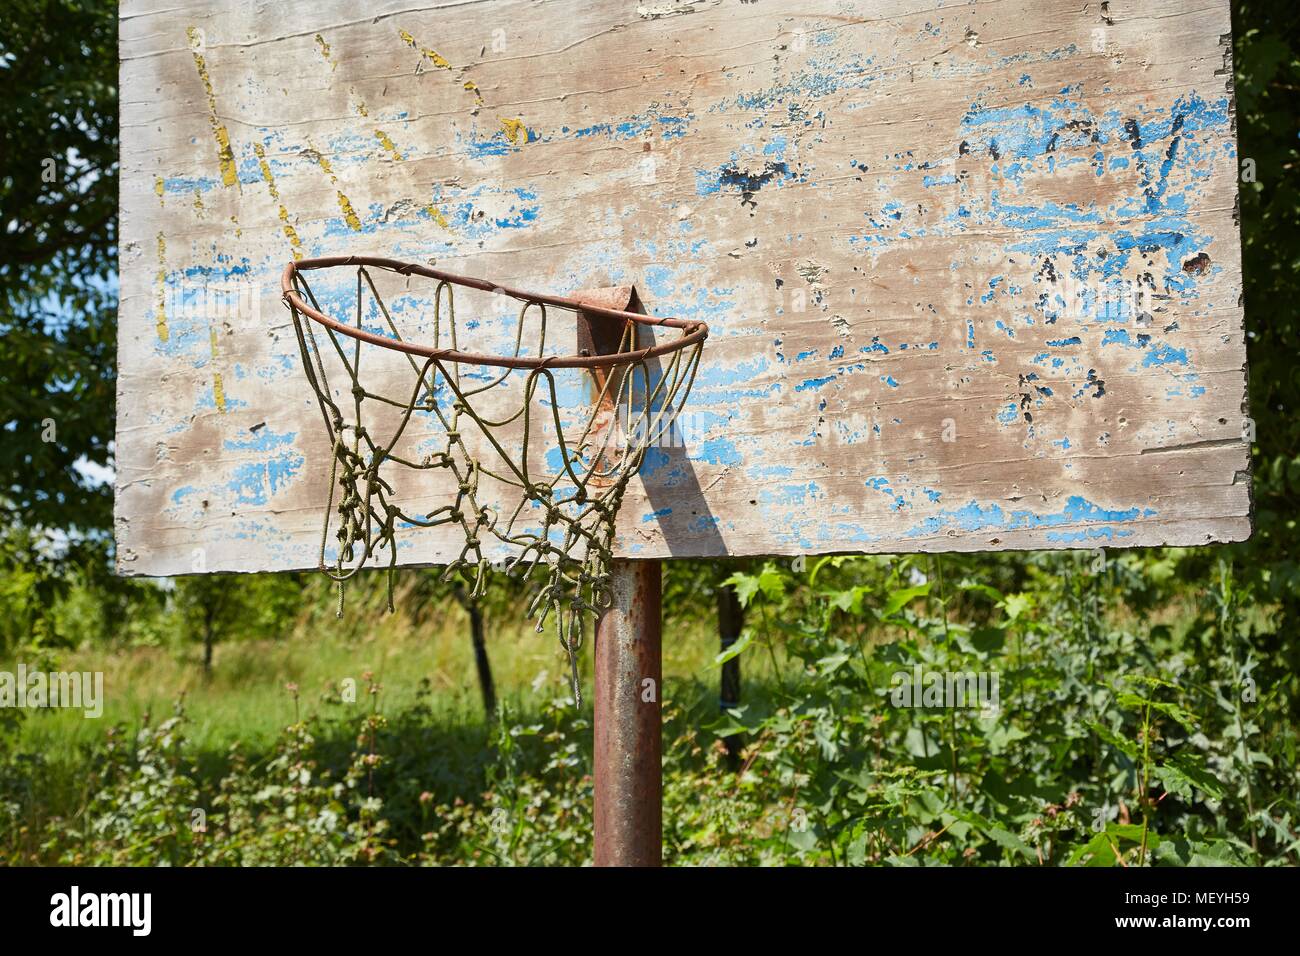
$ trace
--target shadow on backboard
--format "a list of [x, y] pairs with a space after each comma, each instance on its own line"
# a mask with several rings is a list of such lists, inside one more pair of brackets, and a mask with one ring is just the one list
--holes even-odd
[[[684, 405], [671, 410], [668, 426], [656, 436], [646, 455], [653, 471], [648, 475], [646, 463], [642, 467], [642, 480], [651, 509], [655, 513], [688, 508], [691, 515], [683, 531], [679, 520], [660, 524], [665, 544], [672, 557], [719, 556], [726, 554], [725, 544], [718, 528], [718, 520], [711, 511], [693, 464], [688, 455], [687, 438], [681, 431], [677, 417], [691, 401], [687, 394]], [[662, 360], [657, 355], [646, 362], [651, 387], [663, 377]], [[655, 344], [654, 328], [639, 327], [637, 347], [648, 347]], [[627, 310], [649, 315], [634, 286]], [[653, 477], [658, 474], [672, 476], [671, 486]]]

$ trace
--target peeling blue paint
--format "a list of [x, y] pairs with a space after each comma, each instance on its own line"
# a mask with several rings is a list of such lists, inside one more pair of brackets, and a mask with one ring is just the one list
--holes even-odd
[[835, 381], [837, 376], [832, 375], [805, 379], [804, 381], [795, 386], [795, 391], [800, 392], [812, 389], [818, 389], [831, 382]]
[[738, 465], [742, 463], [742, 457], [735, 445], [730, 439], [722, 438], [714, 438], [703, 443], [692, 458], [713, 464], [728, 465]]
[[956, 528], [967, 532], [1027, 530], [1083, 523], [1123, 523], [1156, 516], [1154, 509], [1131, 508], [1122, 510], [1104, 508], [1078, 495], [1068, 497], [1066, 505], [1058, 512], [1042, 514], [1026, 509], [1019, 509], [1008, 512], [996, 503], [982, 505], [973, 500], [961, 509], [943, 511], [926, 519], [905, 532], [905, 537], [918, 537], [936, 534], [948, 528]]
[[291, 445], [297, 438], [297, 432], [277, 433], [270, 429], [262, 429], [249, 438], [225, 439], [223, 445], [226, 450], [260, 451], [268, 452], [285, 445]]
[[297, 475], [305, 460], [301, 455], [287, 453], [262, 461], [247, 462], [236, 466], [226, 487], [234, 505], [266, 505], [274, 495], [283, 490]]
[[1175, 364], [1186, 366], [1188, 362], [1188, 357], [1185, 349], [1176, 349], [1164, 343], [1152, 349], [1142, 364], [1145, 367]]

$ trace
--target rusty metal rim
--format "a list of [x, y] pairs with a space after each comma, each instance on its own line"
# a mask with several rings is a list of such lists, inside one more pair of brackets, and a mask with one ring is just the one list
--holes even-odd
[[[707, 323], [676, 318], [661, 318], [588, 304], [568, 297], [522, 291], [481, 279], [449, 273], [418, 264], [380, 257], [364, 256], [338, 256], [303, 259], [287, 263], [282, 274], [282, 298], [290, 308], [337, 332], [374, 345], [423, 357], [459, 363], [512, 368], [598, 368], [625, 365], [674, 352], [704, 341], [708, 334]], [[484, 291], [501, 293], [521, 301], [541, 303], [608, 319], [684, 330], [685, 335], [670, 342], [639, 350], [602, 355], [551, 356], [546, 358], [506, 357], [439, 348], [391, 339], [341, 322], [309, 306], [292, 285], [297, 272], [350, 265], [371, 267], [408, 275], [417, 275]]]

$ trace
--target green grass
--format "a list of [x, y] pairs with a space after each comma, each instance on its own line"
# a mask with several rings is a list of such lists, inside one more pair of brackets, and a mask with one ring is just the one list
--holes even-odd
[[[22, 732], [22, 741], [52, 762], [72, 761], [83, 746], [100, 741], [109, 728], [121, 722], [134, 729], [149, 715], [156, 721], [168, 715], [178, 697], [184, 695], [192, 742], [203, 751], [220, 752], [237, 740], [255, 749], [268, 745], [295, 716], [295, 702], [287, 684], [298, 685], [298, 712], [304, 717], [319, 713], [340, 714], [337, 698], [344, 679], [355, 680], [358, 713], [367, 706], [363, 674], [371, 672], [382, 685], [381, 708], [392, 711], [411, 704], [422, 681], [429, 681], [438, 718], [449, 730], [481, 727], [483, 715], [466, 614], [453, 603], [417, 621], [401, 610], [396, 614], [376, 614], [365, 606], [351, 607], [336, 621], [331, 605], [306, 607], [292, 630], [279, 640], [230, 640], [216, 646], [211, 678], [203, 676], [200, 646], [189, 644], [149, 647], [87, 648], [61, 652], [42, 667], [104, 673], [104, 710], [101, 719], [86, 719], [80, 710], [30, 710]], [[486, 623], [487, 641], [498, 697], [520, 712], [531, 712], [545, 700], [568, 695], [568, 663], [552, 631], [539, 634], [512, 609], [490, 616]], [[678, 622], [669, 617], [664, 630], [665, 681], [717, 682], [717, 671], [709, 668], [718, 646], [712, 622]], [[579, 658], [586, 700], [590, 700], [591, 637]], [[0, 669], [14, 671], [18, 659], [0, 661]], [[756, 659], [758, 677], [766, 664]], [[30, 670], [36, 662], [24, 657]]]
[[[1237, 591], [1229, 566], [1207, 568], [1187, 556], [1113, 560], [1102, 574], [1074, 556], [1032, 558], [1002, 582], [972, 586], [987, 569], [979, 559], [945, 558], [945, 587], [917, 589], [907, 563], [860, 557], [824, 567], [815, 582], [779, 564], [752, 567], [736, 577], [754, 639], [742, 658], [744, 711], [717, 724], [716, 624], [707, 565], [670, 569], [665, 600], [664, 779], [667, 854], [681, 863], [1064, 863], [1075, 860], [1163, 863], [1289, 861], [1295, 853], [1293, 675], [1268, 648], [1292, 634]], [[88, 640], [77, 650], [30, 649], [7, 660], [50, 669], [102, 670], [106, 677], [105, 716], [96, 722], [69, 711], [29, 711], [13, 723], [22, 741], [0, 753], [0, 859], [31, 862], [186, 864], [586, 862], [590, 854], [591, 703], [578, 713], [568, 706], [567, 663], [553, 633], [537, 634], [503, 585], [489, 592], [488, 640], [505, 717], [494, 726], [483, 719], [465, 613], [428, 573], [403, 574], [394, 615], [383, 614], [382, 577], [358, 580], [339, 620], [327, 587], [314, 578], [290, 593], [240, 578], [236, 635], [219, 646], [210, 679], [175, 604], [148, 593], [117, 642]], [[992, 722], [960, 709], [892, 707], [886, 692], [898, 670], [912, 668], [1001, 673], [1004, 711]], [[1250, 653], [1265, 695], [1246, 714], [1251, 764], [1237, 744], [1241, 715], [1224, 711], [1238, 693], [1240, 662]], [[745, 773], [729, 774], [717, 738], [721, 726], [743, 728]], [[187, 822], [196, 807], [210, 812], [215, 839], [194, 838]], [[1149, 581], [1201, 581], [1200, 589], [1151, 594]], [[1121, 802], [1104, 841], [1098, 844], [1093, 818]], [[355, 680], [359, 701], [339, 702], [340, 683]], [[791, 830], [792, 807], [804, 811], [814, 828]], [[163, 725], [183, 693], [187, 719]], [[586, 676], [593, 657], [590, 639], [580, 658]], [[917, 850], [927, 832], [947, 834]], [[106, 746], [114, 723], [127, 730]]]

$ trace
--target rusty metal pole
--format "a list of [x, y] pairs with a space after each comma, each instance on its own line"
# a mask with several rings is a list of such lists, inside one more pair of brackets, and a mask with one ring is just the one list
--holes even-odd
[[[614, 560], [611, 570], [612, 602], [597, 622], [594, 655], [594, 861], [596, 866], [659, 866], [661, 862], [662, 822], [661, 711], [661, 616], [662, 582], [660, 561]], [[579, 310], [577, 345], [582, 354], [607, 354], [618, 351], [625, 330], [622, 324]], [[644, 309], [631, 285], [583, 290], [574, 296], [580, 303], [643, 313]], [[616, 397], [622, 390], [617, 380], [605, 389], [607, 369], [593, 369], [590, 384], [593, 398], [604, 390], [605, 411], [611, 423], [616, 421]]]
[[617, 560], [612, 567], [612, 605], [602, 614], [597, 626], [594, 659], [594, 861], [597, 866], [660, 866], [662, 846], [661, 687], [661, 562]]

